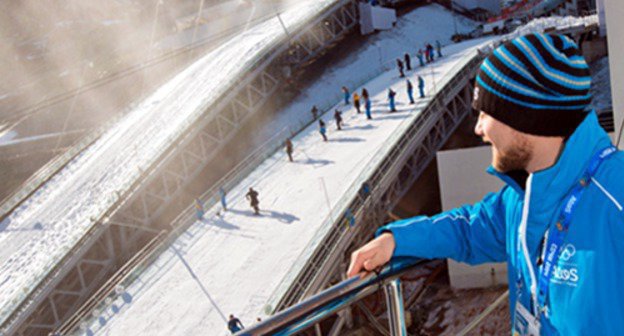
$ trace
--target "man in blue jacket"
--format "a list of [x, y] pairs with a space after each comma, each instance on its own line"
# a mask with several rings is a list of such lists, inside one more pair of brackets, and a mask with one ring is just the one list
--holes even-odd
[[492, 165], [487, 171], [507, 183], [499, 192], [486, 195], [482, 201], [430, 217], [421, 216], [395, 222], [380, 228], [375, 239], [353, 253], [347, 274], [352, 276], [364, 271], [372, 271], [395, 256], [410, 256], [427, 258], [450, 258], [470, 264], [507, 261], [508, 267], [513, 335], [620, 335], [624, 329], [624, 170], [624, 154], [616, 150], [605, 131], [600, 127], [595, 112], [588, 111], [590, 79], [589, 70], [575, 43], [567, 37], [558, 35], [531, 34], [511, 41], [498, 48], [482, 64], [475, 83], [473, 108], [481, 112], [474, 132], [492, 145]]

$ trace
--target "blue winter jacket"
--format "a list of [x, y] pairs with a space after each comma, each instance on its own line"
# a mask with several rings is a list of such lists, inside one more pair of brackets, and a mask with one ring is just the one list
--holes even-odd
[[[392, 256], [407, 256], [429, 258], [449, 258], [470, 264], [507, 261], [508, 269], [512, 322], [518, 290], [521, 303], [530, 310], [530, 286], [539, 275], [537, 261], [545, 231], [559, 216], [563, 201], [573, 186], [580, 180], [594, 154], [611, 144], [610, 139], [599, 124], [596, 115], [592, 111], [566, 142], [565, 147], [556, 164], [549, 168], [529, 175], [524, 188], [507, 175], [498, 173], [490, 166], [488, 172], [501, 178], [507, 184], [498, 192], [489, 194], [481, 201], [473, 205], [468, 205], [431, 217], [416, 217], [392, 223], [379, 229], [377, 233], [391, 231], [397, 244]], [[541, 335], [615, 335], [624, 333], [624, 153], [619, 151], [606, 159], [598, 169], [578, 204], [572, 218], [562, 253], [550, 279], [547, 303], [549, 314], [547, 321], [541, 320]], [[530, 263], [526, 262], [522, 252], [518, 253], [519, 232], [522, 222], [526, 220], [526, 248]], [[522, 272], [523, 285], [517, 288], [517, 262]], [[531, 267], [535, 275], [531, 276]]]

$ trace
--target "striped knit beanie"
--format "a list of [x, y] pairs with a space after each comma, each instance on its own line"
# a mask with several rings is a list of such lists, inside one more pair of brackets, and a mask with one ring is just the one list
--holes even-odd
[[563, 35], [541, 34], [531, 34], [511, 40], [498, 48], [482, 63], [476, 79], [473, 106], [478, 111], [482, 111], [513, 128], [524, 133], [543, 136], [570, 136], [588, 113], [587, 108], [591, 100], [590, 87], [591, 78], [588, 67], [575, 42]]

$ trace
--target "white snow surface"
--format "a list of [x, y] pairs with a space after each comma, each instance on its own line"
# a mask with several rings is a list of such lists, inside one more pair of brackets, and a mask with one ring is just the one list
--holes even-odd
[[[95, 143], [55, 176], [0, 224], [0, 324], [54, 266], [79, 240], [92, 225], [91, 218], [97, 218], [114, 203], [116, 191], [123, 192], [139, 175], [139, 170], [151, 164], [173, 139], [177, 138], [182, 131], [196, 120], [203, 112], [234, 80], [251, 66], [259, 54], [285, 35], [278, 18], [272, 18], [236, 36], [192, 65], [156, 91], [108, 131]], [[336, 1], [332, 0], [310, 0], [301, 2], [281, 15], [285, 25], [292, 28], [308, 20]]]
[[546, 17], [534, 19], [525, 25], [520, 27], [511, 33], [505, 35], [506, 38], [511, 39], [532, 33], [542, 32], [549, 28], [556, 27], [559, 29], [569, 28], [583, 25], [588, 26], [593, 25], [598, 23], [598, 15], [591, 15], [583, 17], [564, 16], [557, 16]]
[[3, 130], [1, 126], [0, 129], [0, 146], [3, 146], [10, 143], [19, 135], [16, 131], [7, 129], [8, 130]]
[[[395, 67], [365, 83], [373, 102], [373, 120], [369, 120], [339, 99], [341, 85], [360, 81], [374, 72], [366, 66], [385, 69], [378, 61], [378, 47], [386, 51], [392, 60], [419, 42], [425, 42], [423, 35], [432, 32], [418, 18], [424, 13], [444, 13], [437, 5], [419, 9], [399, 19], [397, 27], [374, 38], [376, 46], [367, 45], [330, 69], [297, 101], [283, 110], [283, 117], [276, 120], [275, 124], [307, 120], [311, 103], [329, 99], [333, 101], [323, 118], [328, 124], [328, 142], [322, 142], [316, 122], [294, 137], [295, 161], [291, 164], [281, 150], [269, 158], [232, 190], [228, 194], [228, 211], [219, 216], [220, 204], [208, 210], [204, 220], [193, 225], [110, 304], [97, 312], [95, 319], [85, 325], [84, 334], [121, 335], [193, 335], [197, 334], [226, 335], [226, 319], [229, 314], [236, 314], [246, 325], [263, 315], [267, 304], [273, 304], [300, 269], [328, 228], [333, 214], [342, 213], [347, 200], [351, 199], [394, 143], [429, 102], [433, 89], [434, 76], [437, 90], [474, 55], [476, 47], [490, 42], [492, 38], [470, 41], [444, 48], [445, 57], [422, 69], [415, 58], [412, 63], [416, 69], [407, 74], [414, 84], [418, 73], [425, 78], [428, 98], [418, 99], [416, 105], [408, 105], [404, 79], [399, 78]], [[244, 196], [250, 185], [259, 192], [261, 216], [254, 216]], [[397, 92], [398, 112], [389, 113], [386, 99], [388, 86]], [[337, 131], [332, 115], [335, 108], [343, 110], [344, 130]], [[440, 33], [445, 40], [453, 34], [453, 29], [440, 25]]]

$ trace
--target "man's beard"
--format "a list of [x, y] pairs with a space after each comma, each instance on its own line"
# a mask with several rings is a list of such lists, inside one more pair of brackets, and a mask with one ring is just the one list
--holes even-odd
[[518, 170], [525, 170], [528, 163], [531, 158], [531, 152], [532, 152], [530, 143], [525, 138], [516, 138], [510, 146], [503, 151], [497, 148], [498, 149], [494, 152], [493, 163], [493, 167], [498, 171], [502, 173]]

